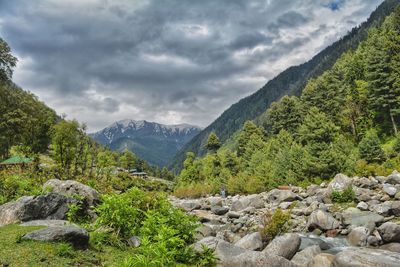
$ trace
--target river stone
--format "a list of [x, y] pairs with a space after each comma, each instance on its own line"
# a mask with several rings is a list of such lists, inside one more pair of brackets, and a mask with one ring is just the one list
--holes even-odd
[[207, 237], [206, 237], [199, 241], [194, 244], [193, 247], [195, 251], [201, 253], [203, 250], [203, 246], [207, 247], [208, 249], [215, 250], [218, 243], [218, 242], [222, 240], [216, 237], [211, 236]]
[[360, 210], [363, 211], [368, 211], [368, 204], [362, 201], [363, 202], [359, 202], [356, 207]]
[[240, 216], [241, 214], [237, 212], [231, 211], [230, 210], [227, 214], [228, 217], [231, 218], [236, 218], [234, 219], [240, 218]]
[[229, 207], [223, 206], [212, 206], [211, 208], [211, 212], [217, 215], [222, 215], [226, 214], [229, 210]]
[[341, 192], [343, 191], [350, 186], [351, 186], [352, 182], [350, 178], [347, 176], [343, 174], [337, 174], [333, 179], [328, 185], [326, 193], [327, 196], [330, 197], [333, 191], [337, 191]]
[[396, 171], [395, 170], [392, 174], [387, 177], [386, 182], [386, 183], [396, 185], [396, 184], [400, 184], [400, 173]]
[[137, 236], [134, 236], [130, 237], [127, 241], [128, 245], [131, 247], [137, 248], [138, 247], [141, 245], [140, 238]]
[[299, 251], [303, 250], [308, 247], [311, 246], [317, 245], [319, 246], [321, 250], [327, 250], [332, 248], [333, 246], [333, 245], [326, 242], [320, 238], [319, 237], [301, 236], [301, 243], [299, 249]]
[[267, 195], [267, 199], [269, 203], [273, 203], [278, 204], [284, 202], [289, 202], [293, 201], [297, 199], [297, 195], [290, 190], [286, 190], [272, 189]]
[[361, 226], [359, 227], [353, 228], [347, 238], [348, 238], [349, 243], [353, 246], [367, 246], [367, 241], [369, 234], [370, 236], [370, 231], [368, 228]]
[[319, 246], [318, 245], [314, 245], [314, 246], [307, 247], [307, 248], [295, 254], [291, 261], [298, 266], [308, 266], [309, 264], [312, 260], [317, 254], [321, 253], [321, 250]]
[[183, 201], [177, 204], [177, 206], [185, 210], [186, 211], [190, 211], [198, 209], [201, 209], [201, 205], [199, 201], [193, 200], [189, 200], [187, 201]]
[[20, 224], [20, 226], [41, 226], [52, 227], [63, 226], [74, 225], [70, 222], [65, 220], [34, 220], [26, 222]]
[[298, 250], [300, 246], [301, 240], [298, 234], [288, 233], [281, 236], [274, 238], [262, 252], [267, 255], [275, 255], [283, 257], [289, 260], [293, 257]]
[[210, 211], [200, 210], [194, 210], [193, 209], [192, 214], [199, 218], [200, 221], [203, 222], [218, 222], [219, 220], [219, 216], [216, 215], [209, 212]]
[[88, 186], [73, 180], [67, 180], [63, 181], [56, 179], [51, 179], [46, 182], [43, 186], [44, 189], [49, 189], [53, 192], [69, 197], [73, 197], [78, 196], [83, 197], [87, 204], [90, 206], [100, 203], [100, 197], [98, 192], [94, 189]]
[[314, 257], [308, 267], [329, 267], [333, 266], [333, 261], [335, 256], [331, 254], [325, 253], [320, 253]]
[[400, 242], [400, 225], [396, 224], [392, 222], [387, 222], [383, 224], [378, 228], [378, 231], [381, 236], [383, 241], [387, 243], [390, 242]]
[[265, 204], [260, 195], [254, 194], [252, 195], [241, 197], [233, 202], [231, 207], [231, 211], [239, 211], [244, 210], [249, 207], [254, 207], [252, 208], [260, 209], [265, 207]]
[[235, 243], [235, 247], [236, 246], [250, 250], [258, 250], [262, 248], [263, 246], [262, 238], [260, 233], [258, 232], [254, 232], [256, 233], [252, 233], [245, 236]]
[[336, 255], [333, 262], [335, 267], [389, 267], [398, 267], [400, 260], [400, 254], [394, 252], [378, 249], [373, 249], [361, 247], [357, 248], [348, 248], [341, 252]]
[[376, 225], [378, 223], [380, 223], [384, 221], [384, 217], [378, 214], [368, 211], [360, 211], [359, 209], [355, 208], [348, 208], [343, 212], [341, 213], [342, 221], [345, 225], [360, 226], [366, 226], [372, 223]]
[[76, 248], [82, 249], [87, 248], [89, 240], [89, 236], [86, 230], [75, 226], [61, 226], [63, 227], [57, 226], [59, 227], [50, 227], [43, 229], [38, 230], [28, 233], [21, 238], [27, 240], [31, 240], [51, 242], [67, 242], [72, 244]]
[[70, 204], [78, 203], [78, 201], [74, 199], [58, 194], [54, 193], [47, 193], [49, 194], [37, 196], [22, 197], [15, 201], [4, 204], [0, 206], [0, 226], [22, 222], [41, 219], [55, 219], [62, 220], [66, 218], [66, 213], [68, 212]]
[[400, 243], [387, 243], [389, 244], [385, 244], [381, 246], [380, 245], [380, 249], [386, 250], [398, 253], [400, 253]]
[[288, 260], [282, 257], [273, 255], [267, 257], [263, 254], [259, 252], [251, 251], [250, 252], [246, 252], [232, 258], [232, 260], [219, 266], [230, 267], [264, 267], [266, 266], [271, 267], [299, 267]]
[[390, 196], [392, 197], [396, 195], [397, 191], [396, 187], [393, 186], [389, 184], [383, 184], [383, 186], [382, 190]]
[[329, 213], [325, 211], [319, 209], [311, 213], [308, 220], [307, 225], [307, 229], [308, 227], [309, 231], [313, 231], [315, 229], [319, 229], [323, 231], [334, 229], [337, 229], [340, 225], [340, 223]]

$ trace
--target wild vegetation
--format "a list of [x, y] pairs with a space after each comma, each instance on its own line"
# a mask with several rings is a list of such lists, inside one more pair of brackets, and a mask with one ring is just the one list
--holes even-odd
[[[284, 184], [305, 185], [329, 179], [341, 172], [351, 175], [387, 175], [400, 166], [398, 125], [400, 121], [400, 11], [398, 7], [395, 12], [389, 16], [380, 27], [371, 29], [368, 38], [355, 49], [344, 53], [331, 68], [315, 79], [309, 80], [301, 96], [285, 96], [279, 101], [273, 103], [260, 119], [258, 125], [250, 121], [246, 122], [235, 142], [233, 152], [223, 147], [216, 151], [213, 145], [217, 137], [212, 133], [206, 146], [210, 153], [200, 159], [196, 159], [194, 153], [188, 153], [183, 169], [178, 178], [178, 192], [183, 192], [186, 185], [195, 188], [196, 183], [211, 185], [211, 192], [218, 192], [221, 185], [226, 185], [229, 193], [255, 193], [274, 188]], [[197, 193], [189, 191], [188, 195]]]
[[257, 121], [271, 104], [286, 95], [294, 95], [299, 96], [303, 90], [309, 79], [314, 79], [332, 67], [341, 55], [349, 50], [353, 50], [357, 48], [359, 44], [367, 38], [369, 29], [380, 26], [384, 20], [400, 2], [399, 0], [387, 0], [382, 3], [371, 15], [369, 19], [358, 27], [351, 30], [348, 34], [319, 53], [306, 63], [296, 66], [290, 67], [269, 81], [258, 91], [234, 104], [224, 112], [216, 120], [203, 130], [188, 143], [184, 147], [175, 157], [170, 166], [178, 172], [183, 168], [183, 163], [187, 152], [193, 152], [199, 156], [204, 156], [207, 152], [205, 145], [208, 137], [211, 132], [215, 132], [223, 143], [233, 137], [244, 125], [246, 121], [251, 120]]

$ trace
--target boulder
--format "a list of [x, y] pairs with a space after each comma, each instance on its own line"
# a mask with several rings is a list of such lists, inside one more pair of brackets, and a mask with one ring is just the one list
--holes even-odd
[[384, 183], [386, 184], [383, 184], [382, 190], [390, 196], [393, 197], [396, 195], [397, 191], [396, 187], [393, 186], [389, 184]]
[[264, 208], [265, 206], [265, 204], [260, 195], [254, 194], [252, 195], [241, 197], [233, 202], [231, 207], [231, 211], [241, 211], [249, 207], [252, 207], [257, 209]]
[[293, 257], [298, 250], [300, 246], [301, 240], [298, 234], [288, 233], [281, 236], [274, 238], [262, 252], [267, 255], [275, 255], [280, 256], [289, 260]]
[[339, 191], [339, 192], [343, 191], [347, 188], [352, 185], [352, 183], [351, 179], [347, 176], [343, 174], [337, 174], [333, 179], [328, 185], [326, 192], [326, 196], [329, 197], [330, 197], [333, 191]]
[[235, 219], [240, 218], [240, 216], [241, 214], [237, 212], [231, 211], [230, 210], [227, 214], [227, 215], [229, 218], [233, 218]]
[[387, 177], [386, 182], [386, 183], [396, 185], [396, 184], [400, 184], [400, 173], [396, 171], [393, 171], [393, 173]]
[[63, 181], [56, 179], [51, 179], [46, 182], [42, 188], [49, 189], [53, 192], [70, 197], [78, 196], [83, 198], [89, 206], [95, 205], [95, 204], [99, 203], [100, 199], [99, 193], [94, 189], [88, 186], [73, 180], [67, 180]]
[[308, 266], [311, 267], [329, 267], [333, 266], [334, 255], [326, 253], [322, 253], [317, 255], [312, 259], [312, 260]]
[[69, 209], [69, 205], [78, 203], [78, 201], [59, 194], [53, 193], [38, 196], [22, 197], [15, 201], [4, 204], [0, 206], [0, 226], [22, 222], [41, 219], [55, 219], [62, 220], [66, 218], [66, 214]]
[[319, 237], [301, 236], [301, 242], [299, 250], [301, 251], [310, 246], [318, 245], [319, 246], [321, 250], [327, 250], [332, 248], [333, 246], [333, 245], [326, 242], [320, 238]]
[[289, 202], [293, 201], [297, 199], [297, 195], [290, 190], [286, 190], [272, 189], [267, 195], [267, 199], [269, 203], [279, 204], [283, 202]]
[[27, 240], [31, 240], [51, 242], [67, 242], [72, 244], [76, 248], [83, 249], [87, 248], [89, 240], [89, 236], [86, 230], [75, 226], [61, 226], [56, 227], [50, 227], [43, 229], [38, 230], [28, 233], [21, 238]]
[[385, 244], [379, 247], [381, 249], [390, 251], [398, 253], [400, 253], [400, 243], [387, 243], [389, 244]]
[[222, 215], [226, 214], [229, 210], [229, 207], [223, 206], [212, 206], [211, 208], [211, 212], [217, 215]]
[[315, 229], [319, 229], [323, 231], [325, 231], [338, 228], [340, 224], [331, 214], [325, 211], [319, 209], [311, 213], [308, 220], [307, 224], [307, 228], [311, 231]]
[[254, 232], [256, 233], [252, 233], [245, 236], [235, 243], [235, 246], [250, 250], [260, 250], [263, 246], [262, 238], [260, 233], [258, 232]]
[[363, 211], [367, 211], [368, 209], [368, 204], [362, 201], [363, 202], [359, 202], [356, 207], [360, 210]]
[[382, 239], [385, 243], [394, 242], [400, 242], [400, 225], [397, 224], [392, 222], [387, 222], [383, 224], [378, 228], [379, 235], [380, 234], [382, 238]]
[[208, 236], [210, 237], [205, 237], [205, 238], [197, 242], [193, 245], [194, 250], [200, 253], [203, 251], [203, 246], [207, 247], [208, 249], [215, 250], [218, 243], [218, 242], [222, 240], [216, 237]]
[[204, 238], [204, 237], [213, 236], [215, 235], [215, 231], [209, 225], [203, 224], [198, 228], [196, 230], [196, 239], [199, 239], [197, 240]]
[[221, 266], [240, 267], [266, 267], [264, 266], [273, 267], [299, 267], [292, 263], [288, 260], [282, 257], [273, 255], [267, 256], [259, 252], [252, 251], [246, 252], [232, 258], [230, 262], [226, 264], [222, 264]]
[[341, 214], [342, 222], [344, 225], [361, 226], [368, 226], [371, 224], [375, 225], [384, 221], [384, 217], [383, 216], [373, 212], [367, 211], [360, 211], [359, 209], [355, 208], [349, 208], [342, 212]]
[[318, 245], [314, 245], [306, 248], [303, 250], [295, 254], [291, 261], [298, 266], [308, 266], [309, 264], [317, 254], [321, 253], [321, 250], [319, 246]]
[[192, 214], [198, 217], [201, 222], [218, 222], [220, 218], [220, 217], [216, 215], [209, 212], [210, 211], [200, 210], [194, 210], [193, 209]]
[[26, 222], [20, 224], [20, 226], [41, 226], [52, 227], [63, 226], [74, 225], [70, 222], [65, 220], [34, 220]]
[[202, 206], [201, 205], [199, 201], [193, 200], [184, 200], [186, 201], [182, 201], [178, 203], [177, 202], [177, 207], [184, 209], [186, 211], [191, 211], [197, 209], [201, 209]]
[[337, 254], [334, 259], [333, 263], [335, 267], [362, 267], [366, 266], [371, 267], [398, 267], [400, 260], [400, 254], [398, 253], [377, 249], [363, 248], [365, 247], [353, 248], [348, 248], [341, 252]]
[[368, 228], [361, 226], [352, 229], [347, 238], [348, 238], [349, 243], [353, 246], [363, 246], [361, 247], [367, 246], [368, 243], [367, 242], [368, 236], [370, 235], [370, 231]]

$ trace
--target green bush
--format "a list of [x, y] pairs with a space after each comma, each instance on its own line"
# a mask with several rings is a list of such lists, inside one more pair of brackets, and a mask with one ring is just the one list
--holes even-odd
[[37, 177], [35, 175], [31, 175], [27, 173], [25, 175], [24, 173], [18, 174], [12, 172], [4, 171], [0, 171], [0, 204], [2, 204], [19, 198], [23, 196], [38, 195], [42, 193], [41, 185], [42, 181]]
[[290, 226], [290, 210], [286, 212], [278, 208], [273, 213], [269, 212], [266, 213], [264, 217], [264, 226], [263, 233], [266, 239], [269, 241], [273, 240], [275, 237], [283, 233], [287, 232]]
[[135, 255], [125, 260], [121, 266], [175, 266], [177, 262], [181, 263], [198, 265], [199, 262], [211, 262], [209, 253], [207, 252], [203, 255], [196, 254], [190, 246], [194, 241], [194, 236], [196, 229], [199, 225], [195, 217], [187, 215], [185, 212], [172, 206], [164, 194], [147, 192], [136, 188], [132, 188], [126, 192], [118, 195], [108, 195], [103, 198], [103, 202], [96, 210], [98, 217], [95, 223], [95, 230], [91, 235], [91, 245], [98, 248], [104, 245], [113, 245], [114, 241], [110, 243], [110, 237], [116, 238], [122, 243], [132, 236], [139, 236], [141, 244], [135, 251]]
[[342, 191], [336, 191], [334, 190], [331, 195], [331, 200], [336, 203], [346, 203], [351, 202], [353, 201], [355, 197], [355, 193], [353, 190], [352, 186], [350, 186], [348, 187]]

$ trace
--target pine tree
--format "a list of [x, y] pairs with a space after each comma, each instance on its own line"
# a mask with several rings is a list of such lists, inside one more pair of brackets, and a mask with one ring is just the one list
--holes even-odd
[[365, 160], [369, 163], [376, 162], [382, 162], [384, 158], [384, 154], [382, 149], [380, 146], [380, 141], [378, 136], [377, 135], [376, 131], [372, 130], [371, 130], [367, 132], [365, 136], [361, 141], [359, 145], [359, 152], [360, 158], [364, 159]]
[[208, 138], [207, 143], [205, 146], [208, 150], [212, 152], [216, 152], [221, 146], [221, 144], [217, 135], [213, 132], [211, 132]]

